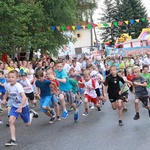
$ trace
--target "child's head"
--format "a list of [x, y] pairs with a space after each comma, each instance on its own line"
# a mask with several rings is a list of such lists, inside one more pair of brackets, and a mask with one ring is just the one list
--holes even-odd
[[0, 70], [0, 80], [2, 78], [4, 74], [3, 70]]
[[122, 77], [124, 74], [124, 72], [122, 71], [118, 71], [118, 76]]
[[23, 72], [21, 75], [21, 79], [24, 80], [26, 80], [27, 76], [27, 73]]
[[72, 76], [75, 74], [75, 69], [73, 68], [72, 67], [69, 71], [69, 75], [73, 75]]
[[56, 62], [56, 67], [59, 73], [60, 72], [61, 72], [63, 68], [63, 60], [62, 59], [58, 59]]
[[39, 80], [41, 83], [44, 79], [44, 75], [43, 71], [39, 70], [40, 71], [37, 71], [36, 75], [35, 75], [38, 81]]
[[132, 74], [132, 69], [127, 69], [127, 74], [130, 75]]
[[84, 80], [87, 81], [90, 79], [90, 71], [88, 70], [87, 69], [84, 73]]
[[149, 66], [148, 65], [144, 65], [143, 68], [143, 73], [146, 74], [147, 74], [149, 70]]
[[88, 64], [90, 65], [87, 65], [86, 69], [90, 72], [92, 71], [92, 64]]
[[55, 74], [53, 70], [52, 69], [48, 69], [47, 71], [46, 69], [46, 78], [51, 80], [55, 78]]
[[117, 75], [117, 70], [115, 66], [111, 66], [110, 68], [110, 72], [113, 76]]
[[17, 82], [19, 74], [18, 73], [16, 70], [13, 70], [8, 73], [9, 79], [10, 84], [13, 85]]
[[10, 81], [9, 75], [7, 74], [5, 74], [5, 78], [7, 83], [11, 82]]
[[139, 77], [140, 75], [140, 67], [139, 66], [135, 66], [132, 68], [132, 72], [135, 78]]

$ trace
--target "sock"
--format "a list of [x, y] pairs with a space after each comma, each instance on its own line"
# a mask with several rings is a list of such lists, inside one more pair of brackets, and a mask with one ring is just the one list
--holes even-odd
[[122, 123], [122, 120], [119, 120], [119, 123]]
[[137, 115], [139, 115], [139, 112], [136, 112]]
[[86, 108], [85, 111], [86, 112], [88, 113], [88, 108]]
[[60, 118], [58, 115], [57, 118]]
[[66, 107], [63, 111], [67, 112]]

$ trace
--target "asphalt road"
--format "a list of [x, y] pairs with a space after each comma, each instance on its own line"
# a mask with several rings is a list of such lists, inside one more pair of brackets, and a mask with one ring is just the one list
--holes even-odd
[[[133, 95], [130, 95], [130, 101], [127, 105], [129, 111], [123, 114], [123, 118], [124, 126], [118, 126], [118, 118], [117, 111], [113, 111], [109, 101], [106, 102], [104, 107], [102, 108], [102, 112], [98, 112], [97, 109], [93, 110], [90, 110], [89, 115], [86, 117], [82, 116], [83, 110], [83, 103], [79, 108], [80, 112], [79, 119], [78, 123], [74, 123], [73, 118], [73, 112], [70, 112], [68, 116], [65, 120], [57, 121], [53, 124], [49, 124], [49, 118], [40, 112], [38, 108], [34, 109], [40, 113], [39, 119], [34, 119], [32, 124], [29, 128], [25, 127], [21, 119], [17, 119], [16, 126], [16, 132], [18, 145], [11, 147], [5, 147], [4, 145], [10, 138], [9, 132], [9, 128], [4, 125], [6, 124], [0, 125], [0, 150], [52, 150], [104, 150], [150, 150], [150, 119], [147, 110], [142, 107], [142, 104], [140, 104], [140, 114], [141, 118], [137, 121], [133, 120], [134, 115], [135, 115]], [[7, 117], [3, 116], [3, 120], [5, 124], [7, 121]], [[7, 113], [4, 111], [4, 115]]]

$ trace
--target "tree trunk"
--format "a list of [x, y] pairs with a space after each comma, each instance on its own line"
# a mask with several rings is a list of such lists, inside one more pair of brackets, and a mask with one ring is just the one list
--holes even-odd
[[29, 60], [30, 62], [33, 58], [33, 48], [31, 47], [30, 49]]

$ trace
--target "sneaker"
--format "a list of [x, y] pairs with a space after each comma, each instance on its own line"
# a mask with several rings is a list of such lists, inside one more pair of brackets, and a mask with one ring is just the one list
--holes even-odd
[[97, 106], [98, 113], [99, 112], [101, 112], [101, 110], [100, 106]]
[[62, 119], [66, 119], [66, 118], [68, 115], [69, 114], [65, 111], [63, 111], [62, 116], [61, 115]]
[[82, 103], [83, 102], [78, 100], [76, 103], [76, 105], [77, 107], [81, 105]]
[[120, 120], [119, 122], [119, 126], [123, 126], [124, 125], [122, 121]]
[[73, 107], [71, 107], [68, 109], [68, 113], [69, 112], [73, 111]]
[[4, 123], [2, 122], [4, 121], [0, 120], [0, 125]]
[[139, 113], [138, 115], [137, 113], [133, 119], [136, 120], [138, 120], [140, 117]]
[[90, 109], [93, 110], [95, 109], [95, 106], [91, 106]]
[[88, 112], [85, 112], [81, 115], [85, 116], [88, 116]]
[[122, 110], [124, 113], [128, 111], [128, 109], [127, 108], [123, 108], [123, 110]]
[[0, 113], [4, 112], [3, 111], [0, 107]]
[[79, 113], [79, 110], [76, 110], [75, 114], [74, 112], [74, 121], [78, 121], [79, 115], [78, 117]]
[[58, 115], [57, 117], [57, 120], [60, 121], [61, 121], [61, 119]]
[[6, 143], [5, 142], [5, 146], [13, 146], [17, 145], [17, 142], [11, 139], [11, 140]]
[[40, 117], [39, 116], [39, 114], [35, 111], [32, 109], [30, 109], [30, 113], [33, 113], [33, 117], [36, 118]]
[[56, 114], [54, 109], [52, 108], [53, 109], [49, 112], [52, 114], [53, 118], [56, 117]]
[[57, 117], [54, 117], [50, 119], [49, 123], [51, 124], [55, 122], [56, 118]]
[[9, 123], [10, 122], [6, 123], [6, 126], [9, 127]]

